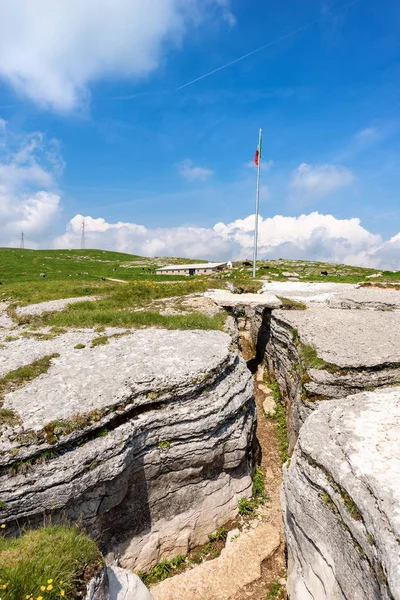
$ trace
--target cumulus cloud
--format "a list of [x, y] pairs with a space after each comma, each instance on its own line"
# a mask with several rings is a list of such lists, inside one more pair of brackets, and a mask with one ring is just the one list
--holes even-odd
[[186, 159], [178, 164], [178, 171], [181, 177], [185, 179], [190, 182], [199, 181], [205, 181], [209, 179], [215, 172], [211, 169], [193, 165], [193, 161], [190, 159]]
[[44, 135], [38, 132], [24, 135], [18, 135], [8, 130], [5, 120], [0, 131], [0, 221], [2, 225], [0, 232], [0, 245], [15, 244], [23, 230], [28, 243], [32, 246], [36, 245], [52, 224], [59, 211], [60, 196], [57, 191], [57, 177], [63, 169], [64, 164], [60, 155], [58, 145], [54, 139], [46, 141]]
[[[82, 222], [85, 219], [87, 247], [110, 249], [147, 256], [179, 256], [191, 258], [220, 259], [241, 259], [252, 256], [254, 227], [254, 215], [225, 224], [219, 222], [212, 228], [190, 227], [158, 228], [151, 229], [132, 223], [109, 223], [102, 219], [76, 215], [68, 224], [65, 233], [54, 240], [54, 248], [79, 248]], [[309, 214], [292, 217], [277, 215], [271, 218], [259, 218], [259, 257], [274, 259], [281, 258], [320, 260], [351, 264], [370, 265], [395, 269], [400, 267], [399, 252], [400, 234], [384, 244], [379, 235], [373, 234], [361, 226], [359, 218], [337, 219], [333, 216], [313, 212]]]
[[355, 178], [351, 170], [343, 166], [328, 164], [314, 165], [302, 162], [292, 174], [292, 178], [290, 185], [292, 192], [304, 198], [313, 199], [319, 198], [327, 195], [341, 188], [346, 187], [352, 184]]
[[162, 59], [164, 48], [169, 44], [179, 45], [189, 24], [199, 24], [207, 14], [213, 14], [218, 11], [220, 17], [232, 25], [234, 17], [230, 10], [229, 0], [162, 0], [153, 0], [149, 3], [142, 0], [36, 0], [14, 0], [2, 3], [0, 25], [0, 75], [19, 93], [40, 104], [47, 105], [58, 110], [70, 110], [88, 99], [88, 87], [90, 83], [103, 77], [136, 79], [147, 75], [158, 67]]

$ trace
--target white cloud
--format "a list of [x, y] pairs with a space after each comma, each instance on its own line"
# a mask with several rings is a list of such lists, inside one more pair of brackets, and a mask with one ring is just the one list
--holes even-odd
[[344, 166], [327, 164], [315, 165], [303, 163], [292, 173], [292, 179], [290, 185], [291, 189], [295, 194], [307, 199], [316, 199], [327, 195], [341, 188], [349, 186], [353, 183], [355, 178], [352, 172]]
[[4, 126], [0, 132], [0, 219], [2, 226], [0, 232], [0, 245], [15, 244], [23, 230], [28, 244], [35, 246], [53, 223], [59, 211], [60, 196], [57, 191], [56, 177], [62, 171], [64, 164], [58, 150], [58, 146], [55, 140], [46, 141], [43, 134], [37, 132], [25, 135], [17, 135], [8, 129], [4, 121]]
[[195, 181], [205, 181], [209, 179], [214, 173], [214, 171], [210, 169], [198, 166], [194, 166], [192, 160], [187, 159], [178, 164], [178, 171], [181, 176], [188, 181], [192, 182]]
[[[65, 233], [54, 240], [54, 248], [76, 248], [80, 246], [81, 224], [85, 219], [87, 247], [110, 249], [147, 256], [175, 256], [211, 259], [240, 259], [252, 256], [254, 225], [254, 215], [225, 224], [217, 223], [213, 228], [187, 227], [155, 228], [151, 229], [132, 223], [108, 223], [103, 219], [95, 219], [77, 214], [68, 224]], [[259, 257], [275, 259], [282, 258], [320, 260], [351, 264], [369, 265], [394, 269], [400, 268], [400, 234], [384, 244], [380, 236], [371, 233], [361, 226], [359, 218], [337, 219], [333, 216], [314, 212], [294, 217], [277, 215], [272, 218], [259, 218]]]
[[47, 105], [58, 110], [68, 110], [88, 101], [90, 83], [103, 77], [136, 79], [144, 77], [157, 68], [163, 59], [163, 50], [170, 44], [179, 45], [189, 25], [198, 25], [206, 15], [214, 16], [216, 9], [221, 17], [232, 25], [234, 20], [228, 0], [172, 0], [100, 0], [13, 0], [2, 3], [0, 25], [0, 75], [19, 93], [40, 104]]

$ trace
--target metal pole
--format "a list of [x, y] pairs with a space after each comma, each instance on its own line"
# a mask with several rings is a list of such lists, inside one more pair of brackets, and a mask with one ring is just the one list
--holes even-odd
[[259, 150], [258, 165], [257, 178], [256, 201], [255, 223], [254, 240], [253, 268], [253, 278], [257, 277], [256, 276], [256, 268], [257, 254], [258, 232], [258, 226], [259, 204], [259, 200], [260, 178], [261, 154], [262, 129], [260, 127], [259, 134], [259, 144], [258, 148]]

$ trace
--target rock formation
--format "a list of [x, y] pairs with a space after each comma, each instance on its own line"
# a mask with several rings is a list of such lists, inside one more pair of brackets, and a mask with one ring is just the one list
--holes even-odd
[[0, 441], [0, 517], [10, 533], [25, 523], [38, 524], [47, 514], [55, 521], [62, 519], [81, 520], [91, 534], [98, 536], [102, 547], [124, 567], [147, 570], [162, 558], [186, 552], [190, 546], [203, 543], [207, 535], [236, 514], [239, 498], [251, 495], [251, 473], [255, 420], [255, 411], [251, 377], [230, 336], [218, 331], [171, 331], [148, 329], [109, 339], [107, 345], [78, 349], [64, 345], [48, 371], [22, 388], [6, 395], [4, 408], [17, 412], [21, 425], [2, 427]]
[[349, 396], [344, 399], [322, 404], [306, 421], [301, 430], [298, 442], [289, 466], [284, 472], [282, 499], [289, 558], [288, 592], [291, 599], [306, 600], [384, 600], [400, 598], [400, 414], [400, 388], [386, 388]]

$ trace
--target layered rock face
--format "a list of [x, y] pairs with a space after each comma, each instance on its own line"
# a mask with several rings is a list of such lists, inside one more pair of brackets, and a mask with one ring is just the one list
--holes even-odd
[[322, 404], [307, 420], [301, 429], [297, 445], [288, 468], [284, 470], [284, 483], [282, 493], [283, 513], [288, 544], [289, 566], [288, 592], [291, 599], [306, 600], [363, 600], [400, 599], [400, 392], [398, 388], [387, 388], [349, 396], [342, 400]]
[[286, 404], [290, 447], [292, 450], [304, 420], [323, 402], [356, 393], [366, 389], [374, 389], [400, 382], [400, 311], [350, 310], [311, 306], [305, 310], [273, 310], [257, 307], [249, 317], [250, 329], [259, 362], [264, 359], [277, 380]]
[[91, 534], [98, 536], [104, 551], [113, 553], [123, 567], [147, 570], [163, 557], [186, 552], [190, 546], [205, 542], [207, 535], [236, 514], [239, 498], [251, 495], [252, 450], [255, 426], [255, 411], [251, 377], [230, 336], [221, 332], [142, 330], [120, 337], [110, 338], [108, 345], [76, 349], [72, 346], [65, 346], [48, 371], [22, 388], [6, 395], [4, 407], [18, 412], [22, 425], [2, 428], [0, 442], [0, 476], [1, 502], [0, 517], [11, 533], [27, 521], [34, 526], [49, 514], [54, 522], [60, 519], [81, 520]]

